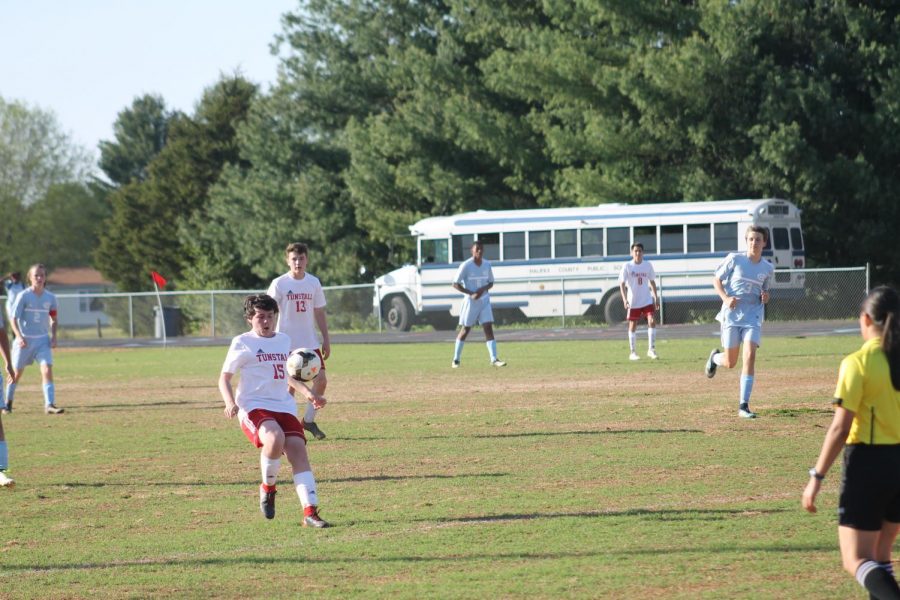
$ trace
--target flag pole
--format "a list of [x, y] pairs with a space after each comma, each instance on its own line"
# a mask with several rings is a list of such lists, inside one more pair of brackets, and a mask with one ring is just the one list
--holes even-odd
[[163, 339], [163, 343], [164, 349], [167, 348], [167, 343], [166, 322], [162, 304], [160, 292], [158, 284], [157, 277], [162, 277], [152, 270], [151, 274], [153, 281], [157, 299], [160, 320]]

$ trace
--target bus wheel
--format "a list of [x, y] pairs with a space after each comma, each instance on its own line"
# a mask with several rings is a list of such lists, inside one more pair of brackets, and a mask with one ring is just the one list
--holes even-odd
[[412, 308], [408, 301], [402, 296], [393, 296], [388, 300], [387, 305], [386, 321], [389, 328], [402, 331], [409, 331], [411, 327], [411, 320]]
[[620, 294], [611, 294], [604, 305], [604, 317], [608, 325], [615, 325], [620, 323], [625, 320], [627, 316], [624, 304]]

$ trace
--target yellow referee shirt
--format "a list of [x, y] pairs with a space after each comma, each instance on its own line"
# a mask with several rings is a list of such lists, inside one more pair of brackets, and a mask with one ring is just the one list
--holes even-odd
[[846, 444], [873, 444], [883, 445], [900, 444], [900, 393], [893, 388], [887, 358], [881, 348], [881, 338], [874, 338], [864, 343], [860, 349], [844, 358], [841, 364], [835, 394], [835, 403], [855, 414]]

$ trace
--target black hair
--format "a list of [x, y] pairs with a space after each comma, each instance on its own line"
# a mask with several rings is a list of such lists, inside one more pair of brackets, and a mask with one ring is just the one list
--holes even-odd
[[632, 244], [630, 249], [632, 250], [636, 247], [639, 247], [642, 251], [644, 250], [644, 246], [643, 243], [639, 242], [636, 242]]
[[276, 300], [267, 294], [253, 294], [245, 297], [243, 305], [245, 319], [251, 320], [256, 313], [257, 309], [267, 311], [271, 311], [278, 314], [278, 305]]
[[873, 289], [867, 296], [862, 305], [861, 310], [871, 318], [876, 327], [881, 330], [881, 344], [889, 364], [891, 380], [894, 390], [900, 390], [900, 296], [896, 290], [887, 286], [880, 286]]

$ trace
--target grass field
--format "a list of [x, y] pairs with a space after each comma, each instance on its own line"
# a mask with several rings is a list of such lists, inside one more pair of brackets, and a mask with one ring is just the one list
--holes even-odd
[[67, 414], [53, 418], [42, 413], [38, 370], [32, 366], [18, 390], [15, 413], [4, 418], [16, 489], [0, 491], [0, 598], [210, 597], [571, 598], [865, 598], [860, 587], [840, 569], [835, 512], [839, 468], [826, 479], [817, 516], [803, 513], [798, 502], [831, 416], [830, 403], [840, 358], [860, 345], [859, 337], [763, 340], [753, 406], [761, 417], [753, 422], [736, 418], [738, 370], [723, 370], [711, 381], [701, 373], [711, 340], [660, 341], [661, 361], [628, 362], [625, 342], [549, 342], [500, 344], [508, 368], [491, 369], [483, 343], [468, 343], [460, 370], [449, 369], [452, 348], [448, 344], [338, 345], [328, 365], [330, 402], [318, 418], [329, 439], [309, 444], [324, 516], [335, 527], [317, 531], [299, 528], [300, 507], [283, 465], [276, 520], [265, 521], [258, 510], [259, 455], [222, 411], [215, 381], [227, 348], [57, 350], [57, 399]]

